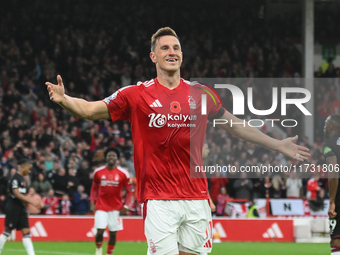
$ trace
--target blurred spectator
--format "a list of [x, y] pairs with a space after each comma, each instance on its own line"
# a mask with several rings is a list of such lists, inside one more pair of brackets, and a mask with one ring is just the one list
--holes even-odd
[[289, 198], [300, 198], [301, 196], [302, 181], [301, 179], [297, 177], [297, 173], [293, 171], [294, 172], [291, 172], [285, 183], [286, 189], [286, 197]]
[[256, 204], [255, 205], [254, 200], [250, 200], [249, 203], [248, 209], [247, 218], [259, 218], [259, 215]]
[[59, 197], [64, 196], [62, 195], [67, 194], [68, 190], [68, 179], [66, 175], [66, 171], [65, 168], [59, 168], [56, 175], [55, 173], [52, 178], [51, 182], [53, 186], [55, 193], [56, 196]]
[[77, 191], [77, 187], [79, 184], [79, 179], [76, 174], [77, 172], [76, 166], [76, 162], [72, 160], [69, 163], [68, 167], [69, 167], [68, 171], [67, 180], [67, 194], [68, 192], [69, 196], [73, 196], [73, 194]]
[[54, 190], [52, 189], [51, 188], [45, 196], [44, 196], [42, 200], [44, 204], [44, 214], [49, 215], [54, 215], [59, 214], [59, 202], [58, 198], [54, 195]]
[[42, 200], [42, 197], [37, 193], [36, 192], [34, 187], [30, 187], [26, 196], [28, 197], [32, 200], [38, 202], [36, 203], [40, 203], [40, 209], [30, 204], [27, 204], [27, 209], [29, 213], [30, 214], [35, 215], [40, 214], [41, 210], [44, 206], [44, 204]]
[[78, 185], [77, 189], [77, 193], [76, 191], [73, 195], [72, 205], [73, 203], [74, 214], [79, 215], [85, 215], [89, 210], [89, 206], [90, 200], [89, 202], [88, 196], [84, 191], [84, 186], [82, 185]]
[[317, 195], [321, 188], [319, 186], [319, 182], [318, 184], [319, 178], [319, 174], [317, 173], [315, 173], [312, 178], [308, 180], [307, 185], [307, 189], [306, 198], [309, 200], [313, 200], [317, 199]]
[[220, 193], [218, 194], [216, 208], [216, 215], [219, 216], [223, 216], [224, 214], [224, 210], [228, 199], [229, 201], [230, 197], [227, 193], [227, 191], [225, 187], [221, 187], [220, 189]]
[[256, 172], [256, 176], [253, 180], [253, 186], [254, 184], [253, 193], [253, 199], [260, 198], [265, 198], [265, 192], [264, 181], [263, 174], [262, 174], [260, 169]]
[[43, 197], [44, 196], [48, 193], [48, 191], [52, 189], [52, 186], [50, 182], [46, 179], [44, 174], [43, 173], [39, 173], [38, 176], [38, 180], [37, 180], [32, 183], [32, 187], [34, 187], [34, 188], [39, 195]]
[[253, 184], [252, 180], [247, 178], [247, 174], [244, 172], [242, 172], [240, 178], [238, 179], [234, 182], [235, 194], [235, 198], [238, 199], [245, 199], [249, 200], [252, 198]]
[[63, 196], [62, 194], [62, 198], [60, 202], [60, 213], [63, 215], [70, 215], [71, 213], [71, 202], [69, 198], [68, 194], [64, 194]]
[[279, 174], [275, 174], [272, 178], [271, 183], [272, 181], [273, 192], [272, 197], [275, 198], [280, 198], [284, 195], [282, 195], [283, 191], [285, 188], [284, 183], [281, 176]]
[[227, 182], [228, 184], [228, 179], [223, 177], [223, 176], [220, 171], [219, 173], [218, 171], [209, 179], [210, 185], [210, 195], [212, 200], [216, 205], [218, 201], [218, 194], [220, 193], [221, 187], [226, 187]]
[[275, 196], [273, 196], [275, 189], [274, 189], [271, 181], [269, 177], [267, 177], [269, 176], [265, 177], [264, 181], [264, 185], [266, 197], [272, 198]]

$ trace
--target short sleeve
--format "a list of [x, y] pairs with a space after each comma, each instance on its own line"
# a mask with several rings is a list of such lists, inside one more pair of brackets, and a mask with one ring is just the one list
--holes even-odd
[[98, 176], [98, 172], [95, 172], [93, 178], [93, 182], [97, 184], [99, 183]]
[[11, 188], [14, 189], [18, 189], [19, 187], [18, 180], [17, 179], [13, 179], [11, 182]]
[[111, 121], [122, 120], [130, 120], [131, 112], [133, 103], [136, 99], [136, 95], [138, 94], [138, 86], [136, 86], [132, 85], [132, 86], [123, 87], [108, 97], [101, 101], [105, 102], [108, 108], [111, 117]]
[[[224, 108], [222, 108], [222, 104], [220, 98], [217, 93], [213, 88], [206, 86], [205, 88], [207, 91], [207, 97], [208, 115], [208, 119], [210, 119], [216, 117], [216, 118], [221, 117], [224, 113]], [[216, 115], [221, 115], [217, 117]], [[223, 114], [220, 114], [221, 113]]]
[[223, 109], [221, 101], [217, 93], [212, 87], [194, 82], [195, 86], [200, 92], [202, 94], [206, 94], [207, 106], [207, 111], [208, 119], [214, 118], [218, 118], [222, 116], [223, 115], [225, 110]]

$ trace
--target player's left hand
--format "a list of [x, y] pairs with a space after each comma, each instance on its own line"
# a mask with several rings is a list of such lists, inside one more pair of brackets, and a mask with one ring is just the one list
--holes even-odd
[[300, 161], [302, 161], [306, 160], [311, 156], [308, 148], [295, 144], [298, 138], [298, 136], [297, 135], [294, 137], [290, 137], [280, 141], [279, 148], [278, 146], [278, 151], [284, 155]]
[[215, 212], [216, 211], [216, 207], [214, 203], [210, 197], [209, 198], [209, 203], [211, 210], [211, 212]]
[[330, 202], [329, 204], [329, 208], [328, 213], [330, 219], [334, 219], [336, 217], [337, 213], [335, 211], [335, 204], [334, 202]]
[[120, 215], [127, 215], [127, 213], [129, 210], [130, 209], [126, 206], [123, 206], [121, 210], [120, 211]]
[[215, 205], [211, 200], [210, 204], [211, 212], [215, 212], [216, 210], [216, 206]]

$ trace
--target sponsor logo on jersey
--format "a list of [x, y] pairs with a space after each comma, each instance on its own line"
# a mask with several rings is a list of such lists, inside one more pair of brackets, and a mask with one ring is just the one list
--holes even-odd
[[170, 114], [165, 115], [160, 113], [158, 114], [152, 113], [147, 116], [150, 117], [149, 126], [150, 127], [154, 127], [159, 128], [164, 127], [167, 123], [169, 121], [181, 121], [181, 123], [172, 123], [168, 123], [168, 127], [172, 127], [177, 124], [178, 124], [178, 127], [192, 127], [195, 125], [191, 123], [189, 124], [184, 123], [188, 121], [193, 121], [197, 120], [197, 115], [192, 115], [176, 114], [178, 115]]
[[282, 238], [284, 237], [280, 228], [278, 224], [277, 223], [273, 223], [270, 228], [269, 227], [265, 233], [263, 233], [263, 238]]
[[325, 148], [324, 146], [323, 153], [325, 155], [333, 150], [329, 147], [327, 145]]
[[180, 103], [176, 101], [174, 101], [170, 103], [170, 108], [171, 112], [175, 113], [179, 113], [181, 110]]
[[25, 194], [26, 192], [26, 188], [18, 188], [18, 189], [21, 194]]
[[167, 119], [165, 115], [159, 114], [156, 115], [155, 113], [152, 113], [147, 116], [150, 117], [149, 126], [150, 127], [154, 127], [159, 128], [163, 127], [167, 123]]
[[101, 180], [101, 186], [111, 186], [118, 187], [119, 185], [119, 181], [109, 180]]
[[150, 103], [150, 107], [163, 107], [159, 100], [157, 98], [151, 105]]
[[18, 188], [18, 184], [17, 180], [13, 180], [12, 183], [12, 189], [14, 189]]

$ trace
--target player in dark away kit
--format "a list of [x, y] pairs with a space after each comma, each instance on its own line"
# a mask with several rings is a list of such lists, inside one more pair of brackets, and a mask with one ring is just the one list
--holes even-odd
[[323, 152], [328, 166], [329, 196], [330, 201], [328, 214], [329, 216], [329, 220], [331, 240], [330, 244], [331, 246], [331, 255], [340, 255], [340, 228], [339, 224], [340, 208], [340, 191], [338, 183], [339, 183], [339, 173], [334, 170], [339, 171], [340, 147], [340, 115], [330, 115], [326, 120], [324, 130], [325, 136], [325, 140], [323, 146]]
[[38, 208], [40, 208], [40, 203], [36, 202], [25, 196], [28, 190], [24, 176], [28, 175], [32, 167], [31, 161], [27, 159], [23, 159], [18, 162], [18, 169], [16, 173], [10, 178], [9, 185], [10, 197], [5, 209], [6, 216], [5, 221], [5, 228], [3, 232], [0, 236], [0, 254], [10, 234], [13, 229], [21, 230], [23, 236], [22, 241], [28, 255], [35, 255], [33, 245], [30, 236], [30, 232], [28, 219], [28, 215], [25, 203], [29, 203]]

